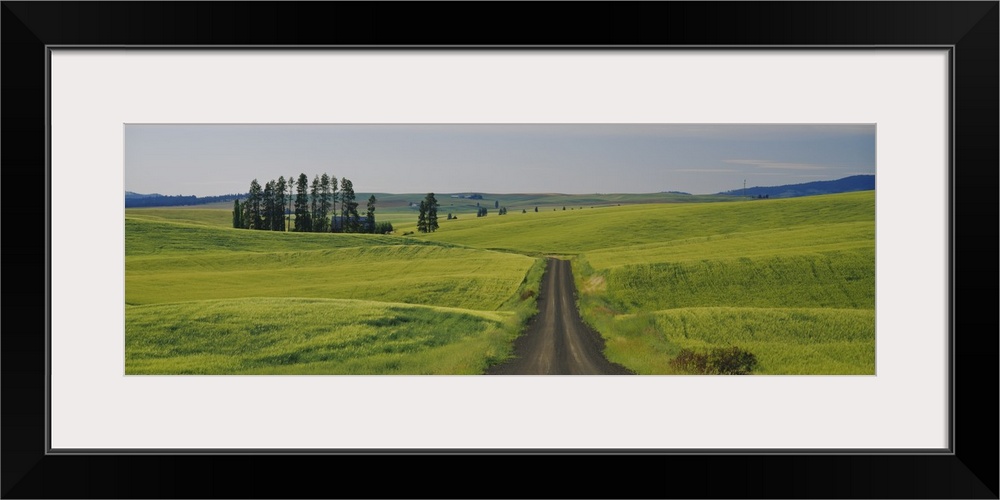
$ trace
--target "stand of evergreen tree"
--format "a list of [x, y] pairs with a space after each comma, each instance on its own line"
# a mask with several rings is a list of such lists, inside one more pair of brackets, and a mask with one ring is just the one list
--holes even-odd
[[[386, 234], [393, 231], [391, 223], [380, 224], [375, 221], [376, 198], [372, 194], [368, 199], [366, 216], [362, 218], [358, 212], [358, 205], [352, 182], [345, 177], [340, 179], [339, 197], [341, 202], [339, 218], [336, 209], [338, 200], [337, 177], [325, 174], [315, 176], [311, 184], [304, 172], [296, 178], [289, 177], [287, 182], [283, 176], [265, 183], [263, 189], [256, 179], [252, 181], [245, 202], [237, 198], [233, 201], [233, 228], [281, 231], [291, 230], [297, 232], [357, 232]], [[291, 220], [294, 213], [294, 224]]]

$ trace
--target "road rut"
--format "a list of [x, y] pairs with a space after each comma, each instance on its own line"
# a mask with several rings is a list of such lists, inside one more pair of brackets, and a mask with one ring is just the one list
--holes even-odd
[[507, 375], [599, 375], [632, 374], [620, 365], [609, 362], [602, 354], [604, 343], [600, 335], [584, 323], [575, 306], [576, 291], [570, 263], [565, 260], [550, 258], [541, 285], [538, 301], [538, 314], [530, 321], [525, 333], [514, 342], [514, 359], [490, 368], [486, 374]]

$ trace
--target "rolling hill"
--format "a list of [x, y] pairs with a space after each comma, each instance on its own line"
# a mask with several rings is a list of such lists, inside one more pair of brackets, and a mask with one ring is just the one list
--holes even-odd
[[718, 193], [721, 195], [757, 197], [764, 196], [771, 198], [787, 198], [828, 194], [862, 191], [875, 189], [875, 175], [856, 175], [835, 180], [825, 181], [817, 181], [805, 183], [763, 187], [757, 186], [744, 189], [740, 188]]
[[[604, 337], [608, 359], [640, 374], [684, 374], [673, 362], [681, 352], [737, 347], [757, 356], [760, 374], [875, 374], [875, 191], [754, 201], [724, 196], [725, 203], [638, 202], [644, 195], [622, 196], [623, 204], [569, 204], [566, 195], [499, 195], [494, 199], [511, 208], [506, 216], [442, 218], [437, 233], [402, 235], [416, 217], [401, 203], [384, 215], [401, 221], [394, 235], [288, 233], [232, 229], [228, 208], [126, 209], [125, 223], [126, 373], [409, 373], [476, 373], [512, 355], [511, 345], [532, 313], [547, 255], [570, 259], [578, 290], [577, 305], [584, 319]], [[485, 193], [483, 199], [438, 198], [463, 207], [493, 201]]]

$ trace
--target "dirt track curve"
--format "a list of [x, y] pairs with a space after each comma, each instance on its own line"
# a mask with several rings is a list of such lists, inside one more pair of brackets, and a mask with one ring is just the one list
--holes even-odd
[[610, 363], [603, 355], [603, 339], [583, 322], [575, 306], [575, 287], [570, 262], [563, 260], [550, 258], [541, 284], [538, 305], [539, 313], [529, 322], [526, 332], [514, 342], [514, 358], [506, 363], [492, 367], [485, 373], [499, 375], [602, 375], [631, 374], [621, 365]]

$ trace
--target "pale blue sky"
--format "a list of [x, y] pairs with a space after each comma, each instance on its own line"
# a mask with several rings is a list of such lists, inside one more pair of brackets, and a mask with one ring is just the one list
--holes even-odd
[[851, 175], [875, 173], [876, 125], [859, 125], [703, 125], [313, 125], [138, 125], [124, 126], [125, 191], [202, 196], [247, 192], [252, 178], [261, 182], [306, 173], [309, 178], [323, 173], [350, 178], [358, 192], [420, 193], [486, 192], [499, 193], [641, 193], [676, 191], [704, 194], [740, 188], [745, 178], [748, 186], [765, 186], [837, 179]]

